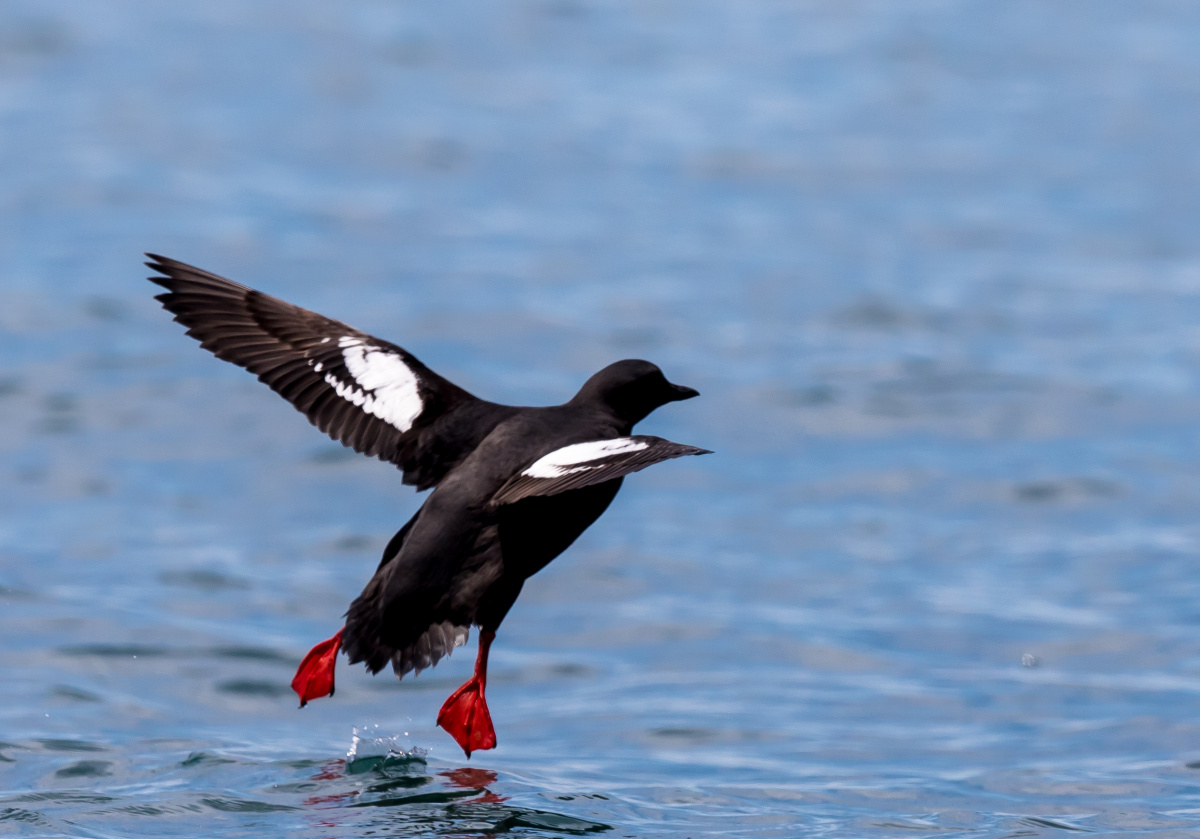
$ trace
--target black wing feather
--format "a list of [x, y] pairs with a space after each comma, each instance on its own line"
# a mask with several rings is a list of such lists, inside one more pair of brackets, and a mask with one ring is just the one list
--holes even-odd
[[[246, 368], [308, 417], [315, 426], [354, 450], [396, 464], [404, 471], [404, 481], [423, 490], [434, 485], [511, 410], [479, 399], [438, 375], [405, 350], [336, 321], [182, 262], [149, 253], [147, 265], [161, 275], [148, 278], [168, 291], [156, 297], [203, 347], [222, 359]], [[347, 366], [356, 351], [360, 368], [369, 361], [402, 372], [401, 364], [416, 382], [399, 396], [387, 389], [389, 382], [359, 381]], [[447, 457], [442, 438], [448, 434], [465, 441]], [[466, 416], [466, 428], [453, 420], [455, 414]]]
[[568, 446], [547, 454], [511, 478], [492, 498], [492, 506], [511, 504], [528, 497], [553, 495], [609, 481], [640, 470], [662, 461], [683, 456], [707, 454], [712, 452], [700, 448], [679, 444], [657, 437], [642, 434], [613, 440], [593, 441], [580, 445], [626, 442], [630, 444], [630, 449], [583, 460], [571, 461], [538, 470], [537, 465], [559, 452], [566, 452], [574, 447]]

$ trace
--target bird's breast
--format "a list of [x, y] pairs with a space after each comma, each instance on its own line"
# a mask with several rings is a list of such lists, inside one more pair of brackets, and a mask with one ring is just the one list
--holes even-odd
[[564, 551], [607, 509], [620, 487], [622, 479], [618, 479], [550, 496], [533, 496], [500, 508], [498, 512], [499, 536], [506, 574], [514, 574], [527, 579]]

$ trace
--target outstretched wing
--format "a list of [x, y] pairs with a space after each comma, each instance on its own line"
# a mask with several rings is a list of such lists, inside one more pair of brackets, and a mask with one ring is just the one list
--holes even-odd
[[658, 437], [638, 435], [578, 443], [557, 449], [545, 455], [511, 478], [492, 498], [492, 506], [510, 504], [527, 497], [552, 495], [616, 479], [664, 460], [690, 455], [709, 454], [708, 450], [675, 443]]
[[[162, 275], [148, 278], [169, 291], [156, 297], [206, 350], [253, 373], [331, 437], [363, 454], [378, 457], [402, 467], [405, 482], [424, 489], [437, 483], [498, 421], [505, 409], [482, 401], [430, 370], [406, 350], [335, 321], [198, 268], [149, 253], [147, 265]], [[458, 422], [445, 421], [457, 414]]]

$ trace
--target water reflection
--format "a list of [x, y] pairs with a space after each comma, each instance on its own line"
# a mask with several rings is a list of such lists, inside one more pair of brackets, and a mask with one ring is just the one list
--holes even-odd
[[[356, 818], [353, 825], [358, 831], [366, 827], [398, 831], [401, 836], [434, 829], [439, 835], [507, 833], [519, 828], [577, 835], [610, 830], [611, 826], [553, 812], [503, 805], [510, 800], [487, 789], [499, 781], [497, 772], [473, 767], [463, 767], [429, 774], [426, 759], [416, 755], [388, 754], [326, 763], [311, 779], [321, 782], [320, 788], [343, 787], [339, 792], [324, 792], [304, 798], [304, 806], [318, 808], [390, 808], [386, 816], [369, 816], [366, 825]], [[319, 822], [322, 826], [344, 828], [352, 825], [343, 817], [322, 816]]]

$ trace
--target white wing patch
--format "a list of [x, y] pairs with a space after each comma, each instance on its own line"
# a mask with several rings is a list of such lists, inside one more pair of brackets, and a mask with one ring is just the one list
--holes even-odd
[[[349, 383], [340, 381], [333, 373], [326, 373], [324, 380], [335, 389], [337, 395], [403, 432], [410, 428], [423, 409], [416, 376], [400, 357], [352, 336], [342, 336], [337, 343], [342, 350], [344, 362], [354, 381]], [[316, 364], [313, 369], [319, 372], [322, 365]]]
[[592, 441], [567, 446], [549, 453], [541, 458], [520, 474], [528, 477], [549, 479], [599, 468], [602, 464], [588, 465], [593, 461], [613, 455], [642, 450], [648, 448], [648, 442], [631, 438], [618, 438], [606, 440]]

